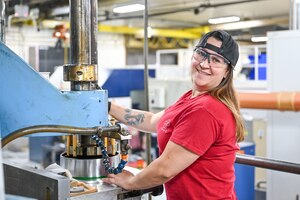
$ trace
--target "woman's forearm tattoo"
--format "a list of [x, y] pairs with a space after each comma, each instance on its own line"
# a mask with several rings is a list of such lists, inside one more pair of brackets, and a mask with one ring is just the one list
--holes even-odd
[[139, 114], [133, 115], [131, 110], [129, 109], [125, 109], [125, 113], [126, 113], [124, 116], [125, 122], [129, 125], [138, 125], [144, 122], [144, 118], [145, 118], [144, 114]]

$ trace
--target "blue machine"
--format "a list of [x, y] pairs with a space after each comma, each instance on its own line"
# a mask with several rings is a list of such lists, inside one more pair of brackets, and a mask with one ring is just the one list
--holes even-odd
[[[108, 90], [109, 92], [109, 97], [129, 97], [130, 95], [130, 91], [135, 90], [144, 90], [144, 70], [142, 69], [112, 69], [109, 77], [103, 85], [102, 88]], [[153, 69], [149, 69], [148, 72], [149, 77], [155, 77], [155, 70]]]
[[[0, 42], [0, 116], [0, 122], [1, 136], [4, 137], [8, 134], [16, 130], [26, 127], [37, 125], [48, 124], [65, 125], [81, 127], [108, 126], [108, 115], [107, 106], [108, 92], [105, 90], [79, 91], [59, 91], [49, 82], [33, 69], [29, 65], [6, 46]], [[49, 133], [44, 133], [41, 135], [49, 135]]]
[[[255, 200], [255, 198], [254, 185], [255, 185], [254, 181], [255, 175], [254, 177], [255, 172], [255, 168], [252, 166], [244, 165], [235, 163], [235, 173], [236, 177], [235, 186], [237, 196], [239, 200]], [[242, 142], [238, 145], [240, 145], [240, 149], [241, 153], [249, 155], [255, 155], [255, 144], [250, 142]]]

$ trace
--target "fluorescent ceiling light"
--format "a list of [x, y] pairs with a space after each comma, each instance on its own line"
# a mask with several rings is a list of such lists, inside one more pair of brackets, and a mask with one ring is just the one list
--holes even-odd
[[252, 38], [251, 36], [251, 41], [254, 42], [265, 42], [269, 39], [268, 38], [267, 36], [253, 36]]
[[145, 6], [141, 4], [132, 4], [130, 5], [120, 6], [113, 9], [113, 12], [116, 13], [127, 13], [131, 12], [140, 11], [145, 9]]
[[212, 18], [207, 21], [211, 24], [219, 24], [224, 23], [235, 22], [240, 21], [240, 17], [236, 16], [228, 16], [230, 17], [226, 17]]

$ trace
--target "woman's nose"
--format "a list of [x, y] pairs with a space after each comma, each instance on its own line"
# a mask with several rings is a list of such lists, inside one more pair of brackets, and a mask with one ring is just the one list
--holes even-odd
[[210, 66], [209, 65], [209, 61], [206, 57], [206, 59], [199, 63], [200, 67], [203, 68], [209, 68]]

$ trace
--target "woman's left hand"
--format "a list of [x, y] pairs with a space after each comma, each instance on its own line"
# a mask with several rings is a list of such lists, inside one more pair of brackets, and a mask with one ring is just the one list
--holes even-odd
[[102, 178], [102, 181], [109, 184], [114, 184], [121, 187], [122, 188], [127, 190], [131, 190], [132, 189], [131, 187], [130, 180], [135, 176], [132, 173], [126, 170], [123, 170], [122, 172], [116, 175], [117, 174], [110, 174], [106, 177], [108, 178]]

